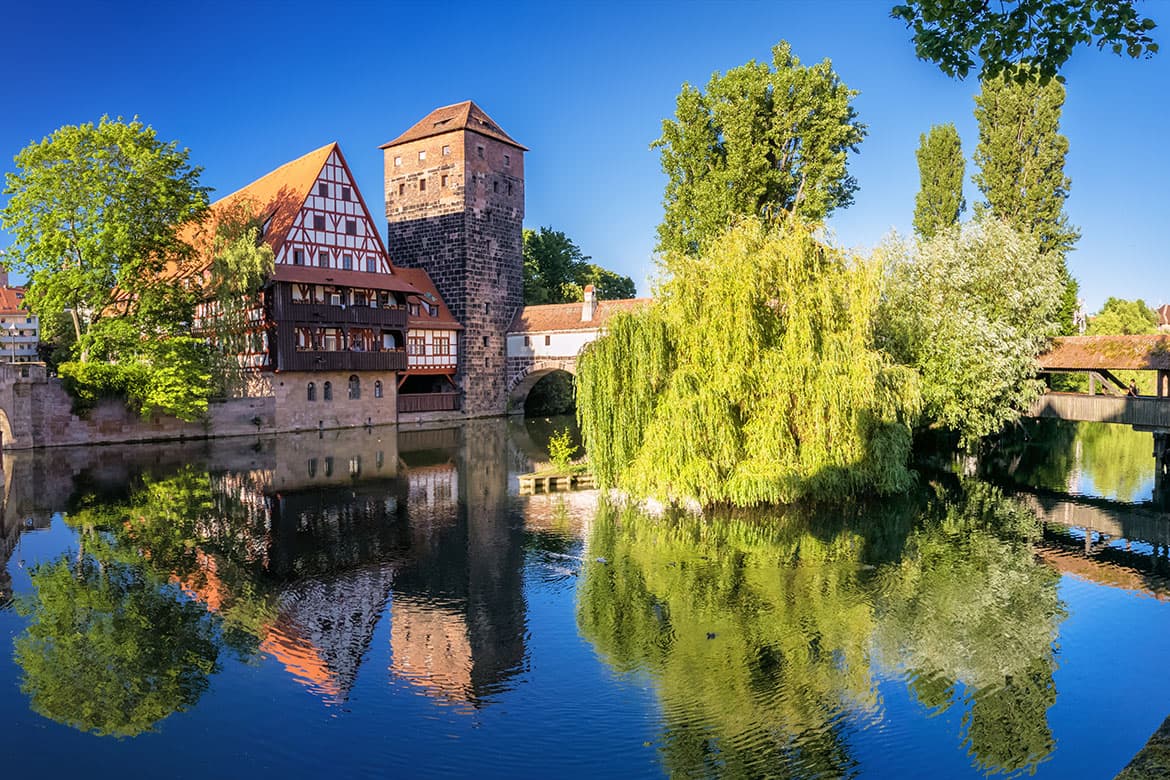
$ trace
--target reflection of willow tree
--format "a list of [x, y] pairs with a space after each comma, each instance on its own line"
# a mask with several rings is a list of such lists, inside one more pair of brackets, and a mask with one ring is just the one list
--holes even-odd
[[934, 502], [907, 541], [906, 552], [899, 563], [882, 568], [877, 577], [878, 630], [875, 639], [884, 657], [907, 670], [914, 695], [927, 707], [941, 711], [951, 706], [958, 685], [965, 691], [965, 742], [981, 769], [1011, 771], [1034, 768], [1055, 746], [1045, 712], [1055, 701], [1053, 645], [1064, 613], [1055, 588], [1060, 575], [1035, 561], [1030, 544], [1041, 533], [1035, 514], [985, 483], [970, 482], [958, 498]]
[[145, 567], [125, 558], [97, 539], [74, 559], [63, 558], [36, 566], [31, 573], [33, 594], [19, 606], [31, 618], [27, 630], [15, 640], [15, 656], [24, 673], [21, 689], [30, 695], [33, 710], [58, 722], [101, 735], [136, 736], [172, 713], [190, 708], [208, 687], [208, 676], [217, 670], [216, 625], [205, 610]]
[[742, 521], [708, 522], [696, 519], [657, 521], [603, 507], [592, 525], [589, 558], [609, 561], [587, 564], [577, 611], [580, 628], [611, 665], [621, 670], [644, 669], [657, 677], [667, 720], [663, 751], [670, 774], [840, 776], [854, 764], [839, 733], [830, 726], [842, 712], [877, 707], [866, 654], [873, 627], [871, 610], [863, 595], [858, 562], [865, 545], [860, 533], [845, 526], [818, 538], [802, 522], [785, 520], [764, 524]]
[[[173, 713], [193, 706], [208, 685], [208, 676], [216, 671], [221, 643], [248, 657], [257, 649], [262, 624], [271, 617], [266, 601], [246, 572], [218, 557], [210, 567], [206, 529], [219, 527], [208, 521], [218, 508], [207, 472], [189, 466], [164, 479], [144, 478], [123, 500], [91, 495], [80, 498], [65, 520], [79, 531], [80, 553], [36, 566], [31, 573], [33, 593], [20, 604], [31, 623], [16, 641], [16, 657], [24, 672], [23, 687], [37, 712], [65, 724], [101, 735], [133, 736]], [[213, 613], [190, 597], [190, 591], [216, 591], [218, 610]]]

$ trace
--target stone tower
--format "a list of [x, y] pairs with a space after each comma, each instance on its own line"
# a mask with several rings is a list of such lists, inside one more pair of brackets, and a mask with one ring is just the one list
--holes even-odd
[[465, 327], [458, 350], [458, 378], [464, 392], [464, 411], [470, 416], [506, 414], [506, 332], [517, 309], [522, 305], [522, 225], [524, 213], [524, 148], [511, 138], [473, 102], [468, 101], [434, 110], [399, 137], [383, 145], [389, 256], [395, 265], [425, 268], [455, 318]]

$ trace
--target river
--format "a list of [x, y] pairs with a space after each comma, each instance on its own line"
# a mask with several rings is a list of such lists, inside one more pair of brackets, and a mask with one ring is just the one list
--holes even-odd
[[594, 492], [520, 497], [517, 476], [531, 468], [559, 421], [494, 420], [440, 428], [411, 427], [162, 445], [5, 453], [0, 570], [0, 738], [9, 774], [198, 777], [752, 777], [1113, 777], [1170, 714], [1170, 677], [1161, 674], [1170, 637], [1170, 518], [1155, 501], [1151, 437], [1117, 425], [1033, 424], [977, 463], [937, 456], [909, 495], [848, 505], [656, 518], [610, 504]]

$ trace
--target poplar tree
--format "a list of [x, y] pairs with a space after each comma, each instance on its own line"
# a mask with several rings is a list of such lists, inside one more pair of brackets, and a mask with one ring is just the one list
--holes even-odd
[[939, 230], [955, 224], [967, 206], [962, 191], [965, 167], [959, 134], [953, 124], [934, 125], [928, 134], [921, 135], [919, 147], [916, 153], [920, 177], [920, 190], [916, 198], [913, 226], [916, 233], [924, 239], [932, 238]]
[[659, 251], [697, 255], [705, 241], [723, 235], [739, 215], [761, 217], [788, 211], [811, 221], [821, 221], [835, 209], [850, 205], [858, 183], [847, 173], [847, 153], [856, 151], [865, 134], [865, 126], [858, 122], [851, 101], [858, 93], [843, 84], [828, 59], [812, 66], [803, 66], [785, 41], [774, 47], [772, 64], [754, 62], [712, 76], [705, 92], [686, 84], [677, 99], [676, 119], [664, 121], [662, 136], [651, 147], [661, 149], [661, 166], [669, 178], [664, 197], [665, 217], [658, 230]]
[[985, 205], [995, 215], [1036, 238], [1042, 254], [1055, 254], [1058, 258], [1063, 291], [1058, 319], [1064, 334], [1074, 333], [1073, 321], [1077, 308], [1077, 284], [1066, 269], [1065, 256], [1079, 238], [1079, 230], [1069, 222], [1063, 208], [1071, 184], [1063, 169], [1069, 140], [1059, 132], [1060, 117], [1066, 90], [1057, 80], [1044, 80], [1036, 71], [1029, 72], [1022, 66], [1015, 71], [983, 81], [981, 93], [976, 96], [975, 114], [979, 128], [979, 141], [974, 157], [979, 170], [972, 178], [986, 199]]

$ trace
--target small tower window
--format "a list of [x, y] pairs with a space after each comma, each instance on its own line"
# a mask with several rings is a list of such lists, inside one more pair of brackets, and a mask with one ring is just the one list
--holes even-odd
[[402, 160], [401, 156], [395, 156], [394, 159], [394, 166], [396, 167], [400, 167], [402, 162]]
[[484, 313], [486, 314], [490, 314], [490, 302], [485, 302], [484, 305]]
[[383, 385], [381, 381], [377, 380], [374, 385], [374, 398], [383, 398]]
[[544, 338], [545, 346], [550, 346], [551, 342], [551, 336], [546, 334]]
[[314, 382], [309, 382], [307, 386], [307, 401], [312, 402], [316, 402], [316, 387]]
[[510, 167], [510, 155], [504, 155], [504, 166], [506, 167]]
[[313, 215], [313, 229], [318, 231], [322, 231], [326, 229], [326, 221], [324, 215]]
[[447, 157], [450, 153], [450, 146], [445, 144], [442, 148], [442, 155]]
[[323, 182], [318, 183], [317, 192], [318, 196], [323, 197], [328, 197], [328, 184]]
[[351, 188], [347, 186], [343, 186], [341, 189], [343, 201], [351, 201]]
[[400, 182], [399, 186], [398, 193], [400, 197], [405, 195], [405, 184]]
[[348, 235], [356, 235], [357, 231], [356, 226], [356, 220], [346, 220], [345, 225], [345, 233]]
[[484, 348], [488, 347], [489, 343], [489, 337], [485, 335], [485, 336], [482, 337], [482, 341]]
[[348, 396], [349, 400], [359, 400], [361, 396], [360, 381], [359, 377], [356, 375], [351, 375], [348, 381]]
[[426, 159], [426, 151], [421, 149], [418, 153], [418, 160], [421, 161], [425, 161]]
[[477, 154], [478, 158], [483, 159], [485, 155], [484, 154], [484, 147], [481, 145], [477, 145]]
[[510, 181], [507, 185], [507, 193], [508, 195], [512, 195], [513, 191], [513, 186], [511, 182]]
[[493, 192], [498, 194], [499, 190], [499, 184], [498, 180], [494, 181], [493, 182]]
[[446, 175], [442, 175], [441, 178], [441, 187], [443, 188], [447, 188], [448, 184], [448, 176]]
[[426, 192], [426, 183], [427, 183], [425, 178], [419, 178], [419, 192]]
[[[332, 394], [332, 386], [330, 381], [326, 381], [323, 386], [323, 400], [330, 403], [333, 399]], [[327, 459], [327, 464], [329, 461]]]

